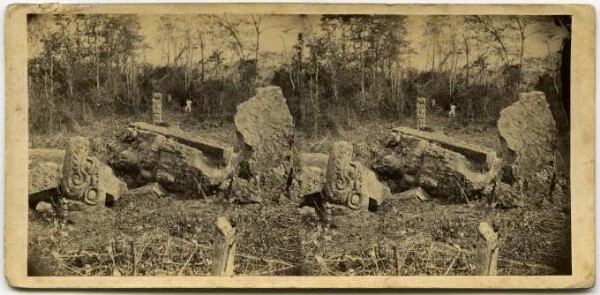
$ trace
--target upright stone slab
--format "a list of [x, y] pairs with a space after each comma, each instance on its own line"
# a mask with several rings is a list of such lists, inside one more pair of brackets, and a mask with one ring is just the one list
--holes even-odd
[[533, 92], [523, 93], [519, 94], [519, 100], [514, 103], [500, 112], [500, 117], [497, 123], [499, 132], [505, 143], [502, 156], [505, 160], [506, 164], [510, 166], [515, 177], [522, 179], [528, 179], [533, 177], [539, 172], [549, 165], [550, 162], [554, 160], [554, 148], [556, 144], [557, 130], [556, 124], [543, 92], [535, 91]]
[[156, 92], [152, 93], [152, 116], [153, 114], [152, 120], [153, 124], [159, 124], [163, 122], [162, 117], [162, 93], [161, 93]]
[[417, 98], [416, 109], [417, 130], [422, 130], [426, 128], [427, 107], [427, 99], [422, 97], [418, 97], [420, 98]]
[[288, 171], [291, 159], [294, 136], [294, 127], [293, 118], [286, 103], [286, 100], [282, 93], [281, 88], [272, 86], [257, 89], [256, 95], [238, 106], [234, 121], [239, 140], [241, 155], [241, 173], [252, 176], [268, 174], [275, 166], [284, 166]]

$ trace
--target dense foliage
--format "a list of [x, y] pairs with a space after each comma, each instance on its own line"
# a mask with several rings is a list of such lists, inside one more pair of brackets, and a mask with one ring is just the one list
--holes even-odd
[[[30, 128], [35, 132], [49, 132], [76, 128], [108, 113], [125, 116], [138, 115], [148, 111], [152, 91], [170, 93], [174, 100], [166, 106], [173, 109], [181, 108], [188, 98], [194, 102], [193, 115], [198, 120], [230, 121], [238, 104], [252, 95], [256, 87], [270, 84], [279, 86], [283, 89], [299, 129], [314, 137], [333, 128], [346, 128], [375, 117], [395, 120], [412, 117], [416, 98], [422, 96], [436, 101], [433, 112], [445, 113], [451, 104], [457, 105], [462, 124], [493, 124], [501, 109], [514, 101], [518, 92], [542, 87], [548, 96], [561, 98], [560, 67], [560, 51], [550, 50], [550, 43], [568, 36], [555, 33], [557, 27], [567, 33], [568, 26], [549, 17], [513, 16], [429, 16], [424, 24], [423, 44], [411, 44], [407, 29], [407, 17], [394, 15], [323, 15], [311, 30], [299, 29], [295, 43], [286, 45], [286, 50], [276, 53], [261, 50], [260, 37], [264, 29], [259, 16], [161, 16], [157, 28], [162, 55], [160, 65], [146, 62], [145, 53], [149, 47], [138, 15], [54, 15], [51, 20], [39, 20], [40, 16], [31, 16], [29, 22], [30, 47], [35, 49], [29, 60]], [[542, 34], [549, 52], [544, 58], [526, 58], [526, 39], [535, 34]], [[411, 60], [418, 54], [427, 58], [425, 67], [416, 68]]]

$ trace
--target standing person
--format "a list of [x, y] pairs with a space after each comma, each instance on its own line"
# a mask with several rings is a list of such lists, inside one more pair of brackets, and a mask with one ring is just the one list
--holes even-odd
[[188, 98], [186, 101], [185, 112], [187, 113], [191, 113], [191, 109], [192, 101]]
[[449, 114], [448, 112], [448, 116], [450, 120], [450, 125], [455, 126], [456, 111], [457, 107], [453, 104], [451, 104]]
[[417, 123], [417, 130], [422, 130], [426, 128], [427, 105], [427, 99], [422, 97], [418, 97], [420, 98], [417, 98], [416, 111], [417, 111], [416, 115]]

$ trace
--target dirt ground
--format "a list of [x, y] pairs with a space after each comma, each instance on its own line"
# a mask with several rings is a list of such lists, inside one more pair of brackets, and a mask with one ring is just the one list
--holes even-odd
[[[499, 274], [506, 275], [570, 274], [570, 216], [568, 207], [528, 202], [522, 207], [511, 209], [495, 209], [482, 200], [473, 200], [467, 204], [447, 204], [437, 200], [425, 201], [390, 198], [374, 212], [366, 213], [366, 222], [340, 228], [321, 226], [312, 207], [302, 207], [284, 197], [275, 196], [263, 204], [240, 205], [231, 204], [216, 196], [184, 200], [175, 195], [164, 197], [147, 196], [120, 200], [111, 208], [103, 208], [94, 214], [76, 216], [76, 224], [64, 223], [51, 212], [29, 211], [28, 248], [30, 275], [172, 276], [177, 275], [209, 275], [211, 266], [212, 241], [215, 217], [226, 215], [233, 221], [237, 231], [237, 248], [235, 262], [235, 275], [473, 275], [479, 222], [488, 221], [500, 234]], [[360, 160], [368, 163], [368, 148], [393, 127], [415, 124], [409, 120], [403, 122], [371, 122], [336, 135], [328, 134], [317, 139], [297, 134], [299, 150], [309, 152], [327, 152], [333, 140], [344, 139], [354, 143]], [[434, 129], [462, 139], [498, 150], [499, 142], [496, 129], [479, 127], [450, 128], [446, 118], [433, 118], [429, 123]], [[106, 146], [120, 129], [127, 125], [127, 120], [104, 119], [84, 127], [77, 134], [91, 138], [95, 155], [102, 159], [106, 158]], [[211, 122], [199, 122], [179, 114], [167, 114], [167, 120], [180, 128], [234, 144], [235, 132], [233, 125], [222, 125]], [[51, 135], [32, 135], [30, 145], [34, 148], [65, 147], [67, 138], [75, 134], [60, 133]]]

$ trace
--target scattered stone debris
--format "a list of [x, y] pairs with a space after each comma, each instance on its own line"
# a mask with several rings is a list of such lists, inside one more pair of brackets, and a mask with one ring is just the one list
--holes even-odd
[[502, 182], [498, 182], [495, 193], [495, 202], [496, 206], [505, 209], [520, 207], [524, 206], [523, 196], [519, 187], [518, 183], [513, 184], [513, 186]]
[[145, 123], [139, 122], [130, 125], [125, 135], [121, 136], [121, 140], [126, 148], [115, 152], [109, 160], [111, 166], [129, 176], [129, 183], [134, 186], [138, 186], [153, 182], [159, 182], [167, 191], [179, 192], [189, 195], [208, 194], [217, 188], [220, 184], [231, 176], [237, 163], [237, 156], [231, 146], [171, 127], [157, 126]]
[[147, 184], [141, 187], [130, 190], [124, 194], [124, 197], [140, 197], [152, 195], [158, 197], [163, 197], [167, 195], [167, 191], [158, 183], [154, 182], [154, 183]]
[[[403, 127], [395, 128], [375, 153], [379, 159], [373, 165], [374, 171], [353, 159], [354, 149], [351, 143], [340, 141], [333, 143], [330, 155], [317, 153], [298, 153], [294, 147], [294, 129], [293, 120], [279, 87], [257, 88], [257, 94], [239, 106], [235, 118], [235, 126], [238, 133], [240, 156], [229, 145], [171, 127], [159, 126], [140, 122], [131, 124], [120, 137], [120, 149], [114, 151], [108, 162], [137, 189], [127, 191], [123, 181], [116, 177], [112, 169], [90, 155], [89, 139], [82, 137], [71, 137], [66, 151], [47, 149], [30, 150], [29, 175], [29, 196], [37, 201], [32, 208], [41, 212], [53, 207], [48, 201], [53, 196], [59, 196], [62, 206], [68, 210], [85, 210], [109, 199], [114, 202], [122, 195], [137, 197], [147, 195], [166, 196], [168, 191], [203, 197], [220, 192], [234, 202], [243, 204], [262, 203], [267, 196], [280, 196], [285, 194], [301, 204], [306, 196], [320, 198], [316, 212], [323, 218], [336, 221], [337, 226], [355, 225], [363, 220], [368, 207], [381, 205], [390, 194], [390, 188], [377, 178], [383, 177], [394, 191], [401, 191], [392, 198], [412, 199], [424, 202], [434, 197], [469, 199], [477, 194], [492, 197], [494, 204], [503, 208], [522, 206], [522, 182], [508, 184], [497, 180], [502, 163], [493, 150], [473, 145], [445, 135]], [[534, 92], [521, 94], [519, 102], [501, 112], [498, 128], [512, 157], [510, 164], [513, 172], [520, 178], [539, 176], [552, 158], [556, 127], [542, 93]], [[538, 170], [522, 168], [537, 164]], [[426, 107], [426, 101], [422, 99], [418, 102]], [[424, 127], [424, 120], [418, 125]]]
[[225, 181], [220, 185], [219, 189], [224, 192], [226, 196], [233, 202], [239, 204], [244, 204], [263, 203], [263, 195], [260, 184], [260, 180], [256, 177], [249, 180], [242, 178], [238, 177], [234, 177]]
[[322, 191], [325, 181], [325, 176], [329, 159], [329, 155], [320, 153], [297, 153], [297, 163], [294, 164], [292, 182], [289, 188], [289, 195], [291, 199], [301, 201], [306, 196], [318, 193]]
[[55, 210], [54, 209], [51, 203], [43, 201], [37, 203], [35, 207], [36, 212], [41, 213], [51, 213]]
[[420, 131], [406, 127], [400, 127], [392, 130], [391, 134], [383, 142], [386, 149], [379, 162], [373, 165], [376, 172], [387, 179], [393, 191], [403, 191], [415, 187], [421, 187], [434, 197], [467, 199], [479, 193], [494, 181], [501, 167], [501, 159], [497, 158], [494, 151], [486, 148], [472, 145], [457, 139], [442, 134]]
[[36, 194], [49, 190], [58, 188], [60, 182], [62, 178], [62, 167], [65, 151], [58, 149], [29, 149], [28, 189], [28, 193], [30, 197]]
[[402, 192], [401, 193], [392, 195], [390, 198], [406, 200], [416, 200], [420, 202], [424, 202], [431, 201], [431, 198], [427, 192], [420, 187], [416, 187]]

